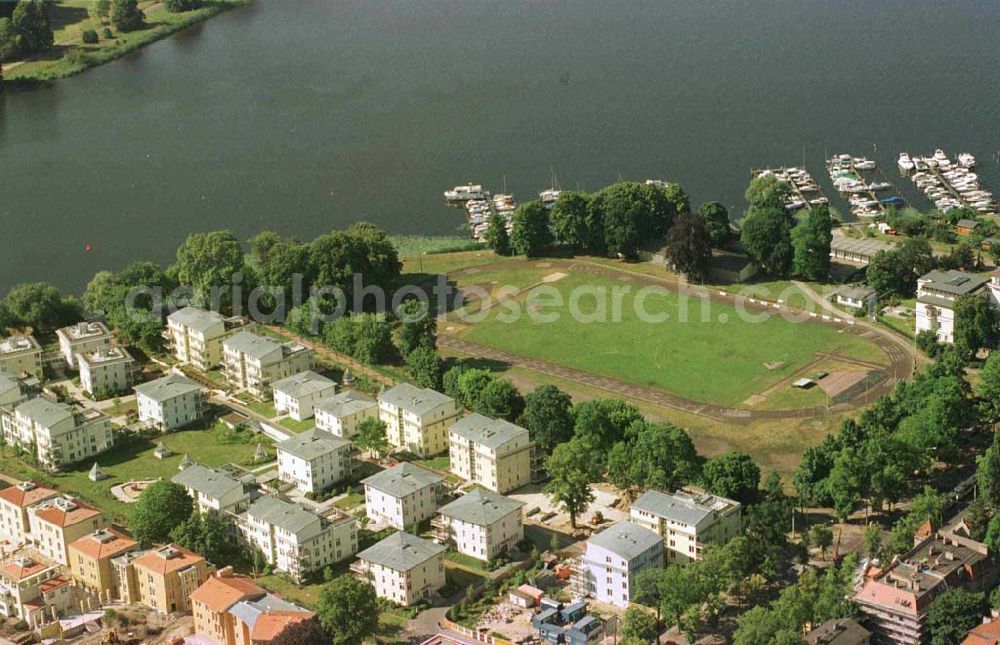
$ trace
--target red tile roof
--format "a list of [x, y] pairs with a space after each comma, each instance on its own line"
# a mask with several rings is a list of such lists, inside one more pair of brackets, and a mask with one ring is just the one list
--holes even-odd
[[0, 499], [4, 500], [18, 507], [23, 508], [56, 496], [59, 494], [56, 490], [37, 485], [31, 490], [23, 490], [19, 485], [14, 485], [0, 491]]
[[27, 566], [23, 566], [16, 561], [3, 565], [0, 569], [0, 574], [14, 581], [19, 581], [50, 568], [50, 566], [43, 563], [32, 561]]
[[994, 619], [989, 622], [980, 625], [971, 630], [967, 636], [962, 642], [962, 645], [995, 645], [1000, 643], [1000, 620]]
[[221, 577], [217, 575], [210, 577], [199, 588], [192, 592], [190, 598], [206, 606], [211, 611], [215, 613], [223, 613], [239, 601], [247, 599], [255, 599], [264, 596], [266, 592], [249, 577], [237, 574], [229, 576]]
[[63, 527], [72, 526], [101, 516], [101, 512], [88, 506], [78, 500], [72, 499], [73, 506], [72, 510], [66, 510], [55, 504], [51, 504], [34, 512], [35, 517], [41, 520], [57, 526]]
[[258, 617], [251, 631], [251, 640], [257, 642], [268, 642], [280, 635], [288, 626], [316, 618], [315, 612], [269, 612]]
[[39, 587], [42, 593], [46, 593], [63, 586], [69, 585], [71, 581], [64, 576], [57, 576], [39, 585]]
[[[175, 544], [169, 545], [148, 551], [133, 561], [134, 567], [145, 569], [162, 575], [188, 567], [204, 561], [203, 557], [194, 552]], [[172, 557], [164, 557], [168, 552], [175, 555]]]
[[[101, 560], [118, 556], [137, 547], [138, 543], [112, 527], [86, 536], [71, 543], [68, 549], [77, 551], [95, 560]], [[111, 538], [103, 542], [99, 537], [102, 532], [109, 534]]]

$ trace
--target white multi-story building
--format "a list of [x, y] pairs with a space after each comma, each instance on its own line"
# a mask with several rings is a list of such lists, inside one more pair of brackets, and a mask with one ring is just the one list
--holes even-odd
[[295, 581], [299, 582], [313, 572], [353, 556], [357, 551], [357, 526], [354, 518], [338, 512], [334, 517], [320, 516], [297, 505], [272, 496], [263, 496], [255, 501], [248, 509], [236, 518], [237, 529], [250, 547], [263, 553], [266, 561], [278, 571], [286, 573]]
[[918, 279], [916, 309], [916, 333], [928, 330], [935, 331], [940, 342], [953, 344], [955, 325], [955, 304], [960, 297], [971, 294], [989, 298], [993, 305], [1000, 307], [1000, 275], [991, 277], [953, 270], [945, 271], [934, 270]]
[[259, 492], [251, 476], [244, 480], [235, 478], [225, 470], [207, 467], [197, 464], [192, 464], [173, 477], [172, 481], [184, 487], [194, 500], [200, 512], [228, 512], [238, 513], [248, 508]]
[[391, 526], [404, 531], [433, 516], [438, 508], [442, 495], [442, 483], [445, 479], [442, 475], [407, 462], [402, 462], [361, 481], [365, 488], [366, 515], [374, 524]]
[[387, 424], [387, 437], [390, 444], [397, 448], [409, 451], [421, 457], [427, 457], [446, 451], [448, 447], [448, 429], [458, 418], [460, 414], [459, 406], [455, 400], [434, 390], [417, 387], [407, 383], [403, 383], [381, 393], [379, 397], [379, 416]]
[[26, 481], [0, 490], [0, 539], [5, 540], [13, 544], [21, 544], [27, 542], [30, 538], [30, 526], [28, 512], [28, 508], [34, 505], [60, 496], [59, 492], [53, 489], [41, 486], [31, 481]]
[[352, 471], [354, 462], [352, 445], [350, 441], [316, 428], [307, 431], [276, 444], [279, 478], [283, 481], [295, 484], [299, 491], [306, 493], [322, 491], [341, 481]]
[[444, 562], [445, 547], [434, 542], [403, 532], [397, 532], [358, 554], [358, 560], [351, 565], [351, 570], [362, 580], [374, 586], [377, 596], [403, 606], [407, 606], [429, 598], [446, 584]]
[[376, 401], [363, 393], [356, 390], [348, 390], [317, 401], [314, 406], [316, 427], [341, 437], [350, 438], [356, 434], [358, 424], [368, 418], [379, 418], [379, 407]]
[[665, 544], [667, 564], [684, 564], [701, 558], [703, 545], [709, 543], [724, 543], [741, 533], [741, 503], [709, 494], [692, 494], [680, 491], [670, 494], [658, 491], [647, 491], [631, 504], [630, 521], [660, 534]]
[[222, 360], [222, 344], [225, 339], [245, 326], [246, 321], [241, 318], [227, 318], [218, 313], [194, 307], [186, 307], [168, 316], [165, 336], [173, 349], [174, 355], [180, 362], [187, 363], [203, 371], [208, 371], [219, 365]]
[[14, 408], [13, 414], [3, 419], [4, 438], [10, 444], [27, 448], [34, 447], [39, 462], [46, 467], [55, 469], [85, 460], [111, 448], [113, 444], [113, 435], [109, 418], [99, 411], [50, 401], [44, 398], [36, 398], [21, 403]]
[[584, 589], [591, 595], [599, 600], [624, 607], [631, 601], [635, 588], [635, 577], [644, 569], [664, 567], [663, 540], [656, 532], [629, 522], [620, 522], [592, 536], [587, 542], [578, 572]]
[[185, 427], [198, 422], [203, 418], [206, 397], [201, 387], [197, 382], [180, 375], [172, 373], [164, 377], [135, 387], [139, 420], [165, 432]]
[[111, 332], [103, 322], [80, 322], [74, 325], [58, 329], [56, 333], [58, 338], [60, 350], [67, 364], [71, 369], [77, 367], [76, 358], [77, 354], [90, 354], [111, 348], [114, 340]]
[[234, 388], [246, 391], [258, 399], [265, 400], [271, 397], [273, 384], [294, 374], [313, 368], [313, 351], [303, 345], [294, 343], [282, 344], [271, 339], [248, 332], [242, 331], [226, 339], [223, 343], [223, 359], [224, 371], [229, 382]]
[[41, 379], [43, 375], [41, 356], [42, 352], [41, 346], [33, 336], [11, 336], [0, 341], [0, 371], [13, 375], [28, 374]]
[[125, 349], [118, 347], [110, 347], [86, 353], [81, 352], [76, 355], [76, 364], [79, 370], [81, 388], [92, 395], [107, 394], [117, 394], [129, 388], [135, 380], [138, 368], [138, 364]]
[[436, 539], [440, 542], [454, 545], [456, 551], [484, 561], [489, 561], [507, 552], [524, 539], [522, 512], [524, 503], [482, 488], [472, 491], [438, 509], [438, 516], [431, 522], [436, 530]]
[[330, 379], [310, 370], [308, 370], [274, 382], [272, 386], [274, 405], [278, 414], [287, 414], [296, 421], [301, 421], [314, 417], [314, 403], [336, 394], [336, 383]]
[[27, 398], [26, 389], [18, 378], [4, 372], [0, 372], [0, 420], [5, 415], [10, 415], [15, 406]]
[[471, 414], [454, 423], [449, 430], [449, 467], [452, 472], [467, 481], [479, 484], [495, 492], [505, 493], [530, 483], [531, 477], [531, 457], [532, 443], [527, 429], [501, 419], [492, 419], [479, 414]]

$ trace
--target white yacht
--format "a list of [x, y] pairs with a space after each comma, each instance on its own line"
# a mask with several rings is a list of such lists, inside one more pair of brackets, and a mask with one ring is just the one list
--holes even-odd
[[976, 158], [972, 154], [968, 153], [960, 153], [958, 156], [958, 164], [962, 167], [970, 169], [976, 167]]
[[474, 199], [482, 199], [484, 196], [482, 185], [475, 185], [469, 184], [456, 186], [452, 189], [444, 191], [444, 196], [447, 201], [466, 201]]
[[562, 191], [554, 189], [548, 189], [540, 192], [539, 197], [542, 202], [548, 204], [554, 203], [558, 198]]
[[909, 171], [914, 169], [915, 165], [912, 159], [908, 153], [904, 152], [900, 153], [898, 161], [898, 167], [903, 171]]

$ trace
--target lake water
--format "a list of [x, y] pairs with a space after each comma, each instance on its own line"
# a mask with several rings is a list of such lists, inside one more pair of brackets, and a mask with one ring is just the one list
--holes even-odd
[[668, 178], [684, 184], [696, 202], [715, 198], [740, 212], [751, 166], [805, 164], [819, 178], [825, 154], [840, 151], [872, 155], [875, 149], [893, 177], [898, 151], [968, 150], [978, 156], [987, 188], [1000, 189], [994, 152], [1000, 147], [1000, 49], [997, 45], [1000, 5], [996, 0], [544, 0], [259, 0], [128, 57], [45, 89], [0, 97], [0, 291], [19, 281], [44, 280], [79, 290], [94, 272], [141, 258], [169, 261], [176, 246], [191, 231], [229, 228], [244, 238], [266, 228], [306, 238], [360, 219], [377, 222], [395, 233], [453, 233], [462, 223], [461, 212], [443, 207], [441, 190], [471, 180], [530, 199], [556, 175], [562, 187], [595, 189], [618, 179]]

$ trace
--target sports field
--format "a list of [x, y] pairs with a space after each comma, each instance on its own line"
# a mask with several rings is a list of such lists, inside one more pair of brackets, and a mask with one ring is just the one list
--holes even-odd
[[[685, 298], [663, 288], [642, 299], [643, 309], [654, 317], [666, 313], [666, 320], [652, 322], [638, 313], [636, 303], [641, 284], [630, 285], [629, 279], [573, 272], [545, 285], [532, 288], [510, 301], [493, 307], [482, 321], [454, 329], [465, 339], [521, 355], [533, 357], [643, 385], [657, 387], [690, 399], [729, 406], [741, 406], [746, 400], [821, 362], [816, 352], [831, 352], [886, 365], [886, 355], [868, 340], [825, 324], [789, 322], [776, 315], [764, 321], [745, 321], [734, 306], [717, 302], [705, 303], [694, 297]], [[612, 321], [613, 298], [606, 298], [607, 322], [584, 322], [573, 318], [567, 305], [574, 290], [582, 287], [610, 293], [627, 285], [631, 289], [620, 296], [620, 321]], [[594, 296], [581, 296], [578, 309], [586, 315], [595, 312]], [[550, 306], [551, 296], [538, 291], [555, 287], [565, 304], [561, 307]], [[528, 314], [558, 314], [556, 321], [540, 322]], [[510, 315], [515, 302], [522, 313], [518, 316]], [[687, 310], [687, 321], [683, 320], [682, 310]]]

